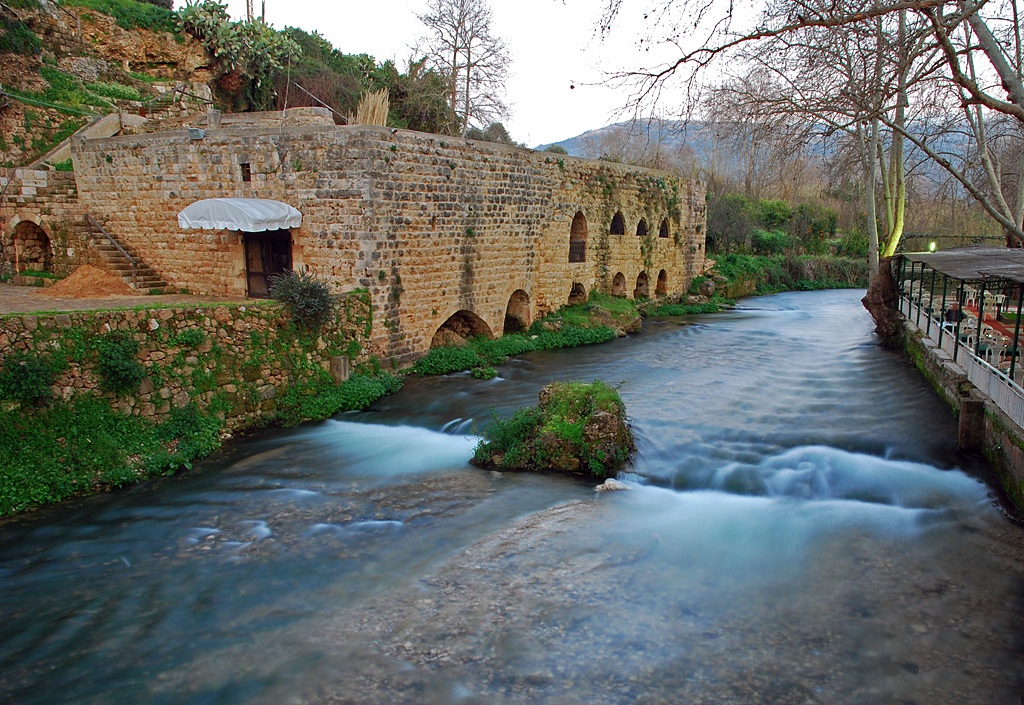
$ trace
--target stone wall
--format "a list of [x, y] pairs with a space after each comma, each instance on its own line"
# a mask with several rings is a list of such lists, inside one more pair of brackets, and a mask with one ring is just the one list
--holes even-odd
[[[84, 211], [78, 199], [74, 173], [43, 170], [15, 169], [0, 177], [0, 274], [14, 272], [16, 260], [20, 271], [26, 268], [21, 256], [28, 246], [34, 248], [41, 234], [45, 238], [50, 249], [50, 271], [64, 277], [81, 264], [90, 263], [96, 258], [89, 250], [89, 232], [84, 220]], [[33, 264], [30, 268], [37, 269], [41, 268]]]
[[[1007, 496], [1020, 512], [1024, 512], [1024, 432], [990, 399], [982, 394], [968, 379], [966, 372], [943, 350], [936, 347], [912, 325], [904, 321], [900, 332], [904, 349], [919, 370], [960, 421], [960, 442], [964, 442], [966, 435], [979, 447], [966, 449], [971, 452], [981, 452], [991, 463]], [[973, 410], [980, 407], [981, 415], [975, 419]]]
[[[609, 291], [615, 275], [622, 273], [629, 296], [643, 273], [649, 278], [651, 294], [661, 273], [667, 294], [680, 294], [703, 268], [704, 185], [660, 172], [565, 157], [506, 146], [377, 127], [280, 126], [279, 118], [273, 126], [207, 128], [203, 139], [190, 139], [186, 131], [75, 142], [74, 151], [79, 190], [85, 207], [174, 286], [198, 293], [238, 296], [246, 294], [242, 238], [239, 232], [180, 230], [176, 213], [195, 201], [215, 197], [251, 197], [284, 201], [303, 212], [303, 226], [293, 231], [293, 267], [307, 266], [344, 289], [368, 288], [374, 306], [373, 353], [402, 365], [429, 349], [433, 335], [452, 315], [465, 310], [481, 321], [492, 335], [501, 335], [510, 299], [526, 300], [529, 320], [566, 304], [574, 286]], [[569, 263], [569, 229], [577, 212], [587, 221], [586, 261]], [[616, 212], [624, 215], [626, 235], [608, 233]], [[642, 218], [649, 234], [639, 238], [635, 231]], [[664, 221], [667, 237], [658, 237]]]
[[[328, 372], [332, 358], [346, 358], [353, 364], [366, 359], [363, 351], [369, 328], [370, 305], [367, 295], [356, 293], [343, 298], [338, 319], [315, 336], [297, 336], [280, 304], [269, 302], [238, 305], [81, 312], [35, 315], [13, 315], [0, 319], [0, 357], [22, 350], [65, 355], [71, 360], [54, 385], [54, 396], [66, 400], [85, 392], [109, 397], [117, 409], [127, 414], [158, 420], [170, 411], [194, 401], [205, 411], [216, 400], [224, 412], [228, 431], [246, 428], [274, 419], [278, 398], [300, 379], [310, 379], [320, 370]], [[140, 344], [137, 357], [148, 373], [136, 392], [121, 396], [102, 392], [96, 365], [95, 342], [112, 331], [122, 331]]]

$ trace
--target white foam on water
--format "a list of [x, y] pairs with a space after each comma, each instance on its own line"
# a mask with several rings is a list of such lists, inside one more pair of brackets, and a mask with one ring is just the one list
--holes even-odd
[[245, 533], [256, 541], [260, 541], [270, 536], [272, 533], [266, 521], [260, 520], [246, 520], [239, 523], [246, 529]]
[[889, 459], [822, 446], [806, 446], [790, 449], [764, 459], [756, 465], [732, 463], [717, 470], [712, 480], [712, 488], [742, 494], [763, 495], [811, 500], [847, 500], [909, 508], [972, 508], [989, 501], [989, 492], [984, 484], [958, 470], [941, 470], [925, 464]]
[[335, 461], [348, 473], [386, 477], [421, 473], [466, 466], [478, 441], [476, 437], [451, 435], [413, 426], [388, 426], [332, 420], [325, 423], [325, 432], [318, 437], [319, 442], [329, 444], [336, 456]]

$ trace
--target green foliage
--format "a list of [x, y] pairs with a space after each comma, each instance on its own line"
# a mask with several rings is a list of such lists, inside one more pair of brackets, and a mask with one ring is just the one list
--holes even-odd
[[492, 367], [478, 367], [471, 370], [471, 374], [475, 379], [487, 380], [495, 378], [497, 375], [497, 370]]
[[766, 231], [758, 229], [754, 229], [751, 234], [751, 249], [755, 254], [770, 255], [782, 254], [786, 250], [792, 246], [792, 240], [783, 232], [778, 230]]
[[743, 247], [754, 225], [757, 215], [754, 204], [741, 193], [708, 194], [706, 231], [707, 247], [709, 251], [728, 254], [732, 250]]
[[544, 152], [564, 155], [568, 155], [567, 150], [563, 146], [555, 144], [551, 144], [544, 148]]
[[94, 342], [94, 347], [97, 354], [97, 370], [100, 376], [100, 390], [120, 395], [136, 390], [146, 375], [145, 367], [138, 361], [139, 343], [123, 331], [112, 331], [97, 338]]
[[836, 255], [844, 257], [866, 259], [869, 248], [869, 240], [866, 234], [858, 230], [846, 232], [840, 240], [836, 248]]
[[814, 254], [824, 254], [828, 249], [828, 240], [835, 237], [839, 215], [833, 210], [815, 204], [803, 203], [798, 205], [789, 224], [789, 230], [793, 237], [800, 242], [804, 251]]
[[758, 223], [766, 230], [776, 230], [781, 228], [789, 222], [793, 214], [792, 208], [786, 201], [780, 200], [775, 200], [761, 199], [758, 203]]
[[413, 373], [423, 375], [432, 375], [447, 374], [452, 372], [470, 369], [480, 366], [482, 361], [474, 346], [468, 345], [464, 347], [440, 347], [431, 349], [428, 354], [416, 361], [412, 368]]
[[94, 82], [86, 85], [85, 87], [88, 91], [107, 98], [130, 101], [141, 101], [143, 96], [134, 88], [120, 84], [103, 82]]
[[867, 261], [836, 257], [791, 256], [769, 256], [732, 254], [719, 256], [716, 260], [715, 272], [731, 282], [753, 279], [757, 282], [757, 293], [774, 293], [782, 291], [796, 290], [861, 287], [867, 286]]
[[179, 332], [170, 340], [171, 344], [190, 348], [196, 348], [206, 340], [206, 333], [202, 330], [198, 328], [190, 328]]
[[334, 318], [337, 304], [337, 297], [331, 293], [329, 284], [312, 273], [308, 269], [301, 271], [290, 271], [272, 278], [269, 292], [271, 297], [283, 303], [298, 327], [314, 331], [320, 329]]
[[401, 380], [393, 375], [381, 373], [375, 375], [353, 374], [346, 382], [336, 385], [325, 375], [321, 375], [311, 381], [298, 382], [278, 399], [278, 421], [285, 425], [292, 425], [309, 420], [322, 420], [342, 411], [361, 409], [382, 397], [397, 392], [401, 385]]
[[600, 381], [588, 382], [557, 382], [543, 389], [540, 406], [517, 410], [509, 419], [500, 418], [492, 411], [493, 422], [485, 431], [474, 453], [474, 462], [486, 465], [496, 458], [500, 467], [514, 468], [565, 467], [567, 458], [576, 459], [580, 470], [587, 470], [598, 476], [604, 476], [625, 463], [633, 446], [631, 435], [613, 440], [609, 447], [607, 438], [600, 442], [586, 440], [585, 428], [596, 412], [612, 413], [625, 427], [625, 407], [616, 389]]
[[17, 351], [7, 355], [0, 364], [0, 398], [16, 401], [27, 406], [39, 406], [52, 400], [52, 386], [63, 367], [61, 363], [50, 356], [21, 351]]
[[289, 61], [299, 57], [301, 50], [299, 45], [284, 33], [278, 32], [258, 19], [248, 22], [232, 22], [225, 5], [212, 0], [204, 0], [204, 2], [186, 5], [177, 12], [178, 23], [182, 31], [197, 38], [215, 61], [218, 73], [222, 77], [235, 72], [242, 80], [243, 88], [240, 94], [225, 96], [237, 108], [252, 110], [270, 110], [274, 108], [274, 76]]
[[71, 6], [84, 7], [112, 16], [120, 28], [129, 30], [139, 28], [153, 31], [177, 33], [177, 27], [174, 13], [168, 8], [149, 3], [132, 0], [63, 0], [64, 4]]
[[73, 163], [73, 159], [69, 157], [68, 159], [52, 164], [55, 171], [64, 172], [71, 172], [74, 170]]
[[22, 21], [4, 16], [0, 16], [0, 53], [11, 53], [34, 56], [41, 52], [42, 46], [38, 36]]
[[58, 401], [51, 408], [26, 411], [0, 411], [0, 517], [72, 497], [126, 484], [154, 474], [167, 474], [218, 448], [221, 423], [215, 416], [202, 413], [194, 404], [172, 411], [161, 425], [115, 411], [106, 399], [85, 395], [68, 402]]
[[665, 304], [650, 308], [648, 311], [648, 316], [679, 316], [718, 313], [723, 307], [731, 305], [732, 301], [719, 297], [714, 297], [707, 302], [694, 304]]

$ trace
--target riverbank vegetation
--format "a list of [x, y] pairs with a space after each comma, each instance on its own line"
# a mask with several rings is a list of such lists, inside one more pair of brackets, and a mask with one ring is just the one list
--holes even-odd
[[634, 447], [634, 440], [626, 419], [625, 406], [616, 389], [601, 381], [588, 382], [557, 382], [544, 387], [540, 393], [538, 406], [519, 409], [509, 418], [495, 417], [475, 450], [473, 464], [482, 467], [523, 470], [547, 469], [587, 474], [602, 477], [612, 475], [626, 463]]

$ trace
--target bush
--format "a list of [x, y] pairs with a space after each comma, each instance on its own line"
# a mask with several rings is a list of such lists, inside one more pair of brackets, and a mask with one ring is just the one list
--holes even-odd
[[566, 148], [560, 145], [556, 144], [552, 144], [545, 147], [543, 151], [547, 153], [551, 153], [563, 155], [568, 155]]
[[36, 55], [41, 52], [42, 46], [38, 37], [29, 27], [19, 20], [0, 16], [0, 53], [13, 53], [23, 55]]
[[393, 375], [384, 373], [374, 375], [354, 374], [346, 381], [336, 385], [327, 377], [322, 377], [318, 380], [295, 384], [285, 394], [278, 398], [278, 421], [284, 425], [293, 425], [309, 420], [322, 420], [342, 411], [356, 410], [364, 408], [381, 397], [397, 392], [401, 387], [401, 380]]
[[56, 363], [48, 356], [25, 352], [16, 352], [7, 356], [0, 367], [0, 397], [16, 401], [27, 406], [38, 406], [50, 401], [52, 397], [52, 387], [60, 370], [60, 365]]
[[[510, 418], [502, 419], [492, 412], [493, 422], [475, 449], [473, 463], [484, 466], [496, 463], [499, 467], [518, 469], [548, 468], [586, 472], [602, 477], [619, 468], [626, 462], [633, 447], [633, 437], [626, 424], [625, 407], [616, 389], [601, 381], [587, 382], [556, 382], [541, 390], [539, 406], [517, 410]], [[607, 427], [606, 421], [594, 417], [600, 413], [613, 415], [618, 422], [614, 431]], [[603, 429], [599, 434], [588, 434], [588, 426], [593, 422]]]
[[130, 101], [141, 101], [142, 97], [138, 91], [131, 87], [116, 83], [97, 82], [86, 85], [86, 89], [96, 94], [107, 98]]
[[97, 369], [100, 376], [100, 389], [120, 395], [136, 390], [146, 375], [145, 367], [138, 361], [139, 343], [122, 331], [112, 331], [99, 337], [94, 344], [98, 356]]
[[751, 235], [751, 248], [755, 254], [770, 255], [782, 254], [787, 249], [792, 247], [792, 241], [784, 232], [777, 230], [768, 231], [760, 230], [754, 230]]
[[73, 159], [69, 157], [68, 159], [58, 162], [54, 163], [52, 166], [55, 171], [64, 172], [71, 172], [74, 170], [73, 163]]
[[315, 331], [320, 329], [334, 318], [338, 298], [331, 293], [329, 284], [306, 269], [300, 272], [292, 271], [273, 277], [271, 281], [270, 292], [271, 297], [283, 303], [297, 326]]
[[763, 228], [767, 230], [776, 230], [782, 227], [788, 223], [793, 215], [793, 211], [790, 205], [784, 200], [773, 200], [761, 199], [758, 204], [758, 221]]

